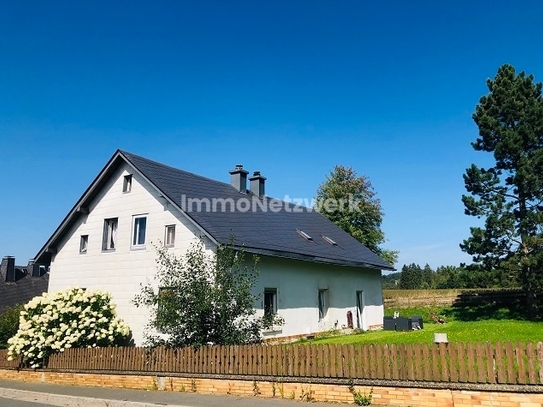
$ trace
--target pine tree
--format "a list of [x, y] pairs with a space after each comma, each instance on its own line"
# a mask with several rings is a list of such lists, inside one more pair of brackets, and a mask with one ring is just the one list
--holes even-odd
[[465, 185], [469, 194], [462, 197], [466, 214], [484, 219], [484, 227], [471, 227], [471, 236], [460, 245], [463, 250], [472, 256], [475, 263], [488, 271], [499, 270], [509, 273], [512, 277], [519, 276], [527, 296], [527, 303], [530, 313], [535, 316], [539, 310], [543, 288], [543, 112], [542, 83], [534, 83], [534, 77], [523, 72], [517, 75], [512, 65], [503, 65], [499, 69], [495, 78], [486, 80], [489, 93], [481, 98], [472, 117], [479, 128], [479, 137], [472, 144], [474, 150], [491, 153], [495, 164], [485, 169], [474, 164], [466, 170], [464, 177]]

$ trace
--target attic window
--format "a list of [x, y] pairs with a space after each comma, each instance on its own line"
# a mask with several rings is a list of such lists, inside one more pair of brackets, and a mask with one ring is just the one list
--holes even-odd
[[123, 192], [126, 193], [130, 192], [131, 191], [132, 183], [132, 175], [130, 174], [124, 176], [123, 185]]
[[336, 242], [332, 239], [327, 236], [323, 235], [322, 234], [322, 238], [328, 243], [334, 246], [338, 246], [337, 242]]
[[304, 238], [309, 241], [313, 241], [313, 238], [305, 232], [299, 229], [296, 229], [297, 233]]

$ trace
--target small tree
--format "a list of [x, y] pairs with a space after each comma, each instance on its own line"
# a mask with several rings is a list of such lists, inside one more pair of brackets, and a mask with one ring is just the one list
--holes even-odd
[[207, 255], [202, 241], [196, 241], [189, 248], [183, 257], [177, 257], [162, 246], [157, 246], [157, 260], [158, 270], [155, 278], [158, 288], [151, 281], [142, 286], [142, 290], [133, 302], [138, 306], [146, 306], [150, 308], [151, 318], [145, 334], [148, 344], [152, 346], [164, 345], [173, 347], [213, 345], [230, 345], [259, 342], [262, 329], [271, 324], [281, 323], [281, 319], [276, 315], [272, 318], [256, 318], [254, 305], [258, 297], [251, 293], [257, 276], [257, 258], [250, 262], [245, 261], [243, 251], [235, 251], [232, 246], [218, 246], [213, 255]]
[[8, 340], [16, 334], [18, 329], [19, 323], [19, 317], [20, 313], [23, 309], [23, 305], [18, 305], [13, 307], [7, 308], [0, 316], [0, 349], [7, 349], [8, 345]]
[[315, 205], [319, 212], [351, 235], [390, 264], [397, 262], [398, 251], [384, 249], [380, 246], [385, 242], [385, 236], [381, 228], [383, 216], [380, 200], [376, 198], [371, 182], [364, 176], [358, 176], [352, 167], [336, 166], [318, 188]]
[[17, 357], [22, 357], [22, 365], [34, 368], [39, 367], [46, 363], [47, 359], [52, 353], [61, 352], [68, 348], [95, 347], [104, 347], [128, 344], [130, 339], [130, 329], [116, 314], [114, 305], [111, 301], [110, 294], [99, 291], [86, 291], [80, 288], [71, 288], [52, 294], [44, 294], [34, 298], [24, 306], [24, 310], [20, 312], [19, 328], [15, 336], [9, 339], [8, 358], [12, 360]]

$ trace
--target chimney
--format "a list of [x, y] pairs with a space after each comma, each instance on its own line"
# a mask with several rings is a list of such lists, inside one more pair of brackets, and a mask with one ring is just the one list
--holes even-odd
[[256, 170], [251, 178], [249, 178], [250, 182], [250, 187], [251, 193], [260, 198], [264, 197], [265, 195], [265, 183], [266, 177], [261, 176], [260, 172]]
[[13, 282], [16, 280], [15, 269], [15, 258], [12, 256], [5, 256], [2, 260], [2, 261], [0, 265], [0, 270], [5, 282]]
[[41, 277], [43, 269], [43, 266], [42, 266], [34, 261], [34, 259], [30, 259], [28, 263], [27, 269], [29, 274], [33, 277]]
[[247, 175], [249, 172], [243, 169], [243, 165], [237, 164], [235, 169], [230, 171], [231, 177], [231, 184], [240, 192], [246, 193], [247, 187]]

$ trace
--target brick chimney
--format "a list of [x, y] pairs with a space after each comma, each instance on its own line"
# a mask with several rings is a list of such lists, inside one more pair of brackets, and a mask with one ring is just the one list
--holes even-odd
[[264, 197], [265, 195], [265, 185], [266, 177], [261, 176], [260, 172], [256, 170], [251, 178], [249, 178], [250, 182], [250, 189], [251, 193], [260, 198]]
[[240, 192], [246, 193], [247, 189], [247, 175], [249, 172], [243, 169], [243, 165], [238, 164], [234, 170], [228, 171], [231, 175], [231, 185], [233, 186]]

